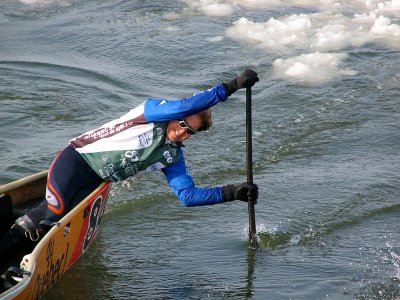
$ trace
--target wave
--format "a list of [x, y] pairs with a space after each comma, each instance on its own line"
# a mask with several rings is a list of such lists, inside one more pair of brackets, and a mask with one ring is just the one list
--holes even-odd
[[[88, 87], [105, 92], [105, 91], [114, 97], [121, 98], [126, 98], [129, 94], [130, 87], [124, 81], [119, 79], [107, 72], [107, 70], [100, 68], [101, 64], [89, 63], [79, 65], [67, 64], [63, 64], [59, 62], [44, 61], [27, 59], [25, 60], [4, 60], [0, 60], [0, 69], [19, 73], [18, 78], [22, 78], [27, 79], [31, 78], [38, 79], [43, 79], [42, 82], [48, 84], [56, 82], [61, 86], [65, 85], [70, 86], [74, 89], [81, 87]], [[100, 67], [96, 69], [92, 67], [96, 65]]]
[[[261, 251], [275, 251], [296, 245], [306, 247], [324, 247], [326, 243], [326, 239], [337, 231], [360, 224], [365, 221], [377, 217], [392, 213], [396, 213], [400, 212], [400, 204], [393, 204], [369, 210], [362, 211], [357, 214], [353, 213], [360, 210], [360, 207], [364, 206], [364, 203], [352, 204], [347, 202], [341, 207], [332, 212], [331, 216], [327, 216], [323, 219], [314, 221], [313, 225], [299, 224], [295, 225], [287, 230], [284, 231], [273, 228], [268, 230], [264, 224], [257, 225], [257, 233], [258, 243]], [[249, 229], [246, 228], [246, 235]]]

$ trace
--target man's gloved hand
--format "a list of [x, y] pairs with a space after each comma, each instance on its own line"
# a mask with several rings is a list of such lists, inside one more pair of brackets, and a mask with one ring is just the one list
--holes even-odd
[[258, 195], [258, 186], [255, 184], [250, 184], [246, 182], [239, 185], [228, 185], [223, 187], [224, 198], [224, 202], [232, 201], [235, 200], [239, 200], [243, 201], [248, 202], [249, 200], [255, 204], [257, 203]]
[[226, 90], [229, 96], [235, 92], [239, 89], [253, 86], [255, 83], [259, 81], [259, 79], [256, 72], [255, 71], [250, 69], [246, 69], [242, 74], [233, 80], [230, 81], [222, 84]]

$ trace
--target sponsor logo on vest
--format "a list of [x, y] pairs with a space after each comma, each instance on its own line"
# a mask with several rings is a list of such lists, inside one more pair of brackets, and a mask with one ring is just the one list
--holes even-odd
[[167, 162], [168, 163], [172, 163], [173, 161], [173, 159], [169, 151], [165, 150], [167, 151], [164, 151], [163, 155]]
[[126, 151], [124, 155], [126, 158], [130, 159], [131, 162], [135, 162], [139, 160], [139, 158], [137, 152], [132, 150], [128, 150], [130, 151]]
[[152, 141], [152, 139], [148, 133], [143, 133], [145, 134], [142, 134], [138, 136], [140, 148], [145, 148], [151, 145]]
[[109, 161], [109, 157], [106, 155], [102, 155], [100, 159], [102, 163], [107, 163]]

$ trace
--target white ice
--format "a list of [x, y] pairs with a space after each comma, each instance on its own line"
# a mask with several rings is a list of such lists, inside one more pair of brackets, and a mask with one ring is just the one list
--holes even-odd
[[[400, 27], [399, 23], [400, 9], [400, 0], [385, 1], [373, 0], [349, 0], [345, 1], [321, 0], [185, 0], [191, 7], [206, 15], [223, 17], [234, 13], [244, 15], [235, 21], [226, 29], [226, 36], [241, 43], [254, 45], [268, 53], [268, 58], [273, 57], [273, 63], [275, 74], [284, 78], [297, 79], [302, 82], [314, 82], [327, 81], [342, 76], [354, 76], [358, 71], [339, 67], [349, 58], [344, 52], [370, 44], [397, 50], [400, 50]], [[254, 21], [251, 17], [251, 11], [277, 11], [277, 17]], [[288, 7], [298, 7], [309, 8], [317, 12], [309, 13], [281, 15]]]

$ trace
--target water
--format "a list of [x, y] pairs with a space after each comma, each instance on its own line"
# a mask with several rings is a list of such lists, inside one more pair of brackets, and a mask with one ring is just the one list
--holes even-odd
[[[397, 226], [399, 217], [400, 83], [400, 1], [250, 1], [155, 1], [3, 0], [0, 4], [0, 154], [0, 184], [6, 183], [48, 168], [57, 152], [73, 137], [121, 115], [147, 98], [178, 99], [232, 78], [248, 67], [255, 69], [262, 80], [253, 88], [253, 140], [254, 180], [260, 187], [260, 198], [256, 208], [256, 220], [261, 249], [251, 252], [247, 239], [247, 207], [243, 202], [198, 208], [185, 208], [170, 191], [161, 173], [150, 174], [115, 185], [97, 240], [84, 257], [46, 294], [45, 299], [398, 299], [400, 295], [400, 233]], [[217, 186], [245, 181], [245, 92], [240, 91], [213, 109], [214, 125], [210, 132], [188, 139], [185, 151], [189, 168], [198, 186]]]

